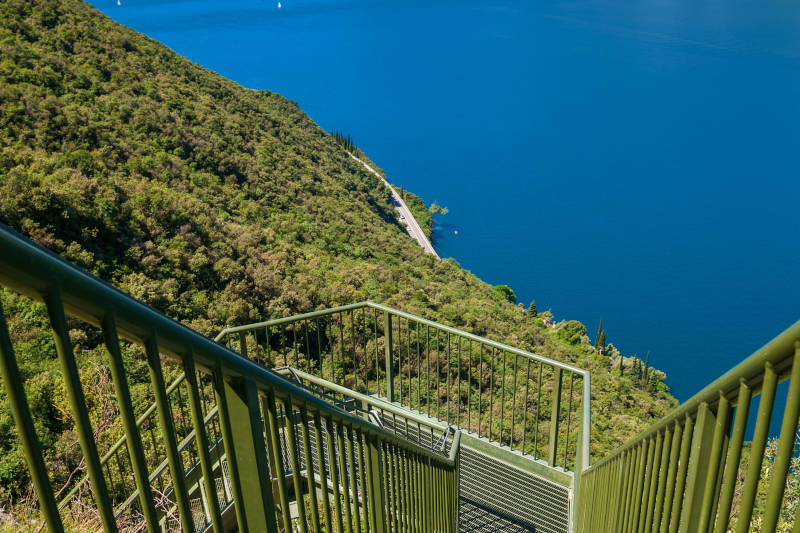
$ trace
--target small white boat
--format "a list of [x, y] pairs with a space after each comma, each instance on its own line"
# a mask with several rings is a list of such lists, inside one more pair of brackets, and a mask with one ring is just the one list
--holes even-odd
[[282, 2], [278, 2], [277, 6], [279, 10], [282, 6], [281, 3]]
[[121, 0], [117, 0], [117, 6], [121, 6]]

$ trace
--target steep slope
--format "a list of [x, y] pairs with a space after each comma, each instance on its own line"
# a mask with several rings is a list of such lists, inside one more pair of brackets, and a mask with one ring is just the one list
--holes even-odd
[[[653, 417], [662, 415], [674, 402], [656, 372], [644, 386], [638, 378], [620, 376], [609, 358], [594, 351], [576, 322], [557, 329], [510, 302], [452, 260], [437, 260], [423, 253], [396, 219], [384, 188], [293, 103], [273, 93], [245, 89], [175, 54], [162, 45], [118, 25], [78, 0], [46, 1], [6, 0], [0, 4], [0, 220], [153, 306], [209, 335], [225, 326], [370, 299], [587, 368], [593, 372], [593, 452], [602, 453], [631, 436]], [[5, 291], [0, 294], [15, 339], [23, 343], [20, 356], [45, 447], [60, 466], [53, 476], [65, 478], [80, 459], [68, 431], [70, 425], [48, 334], [41, 309]], [[0, 500], [24, 495], [26, 474], [7, 408], [0, 413]], [[85, 368], [101, 373], [99, 339], [77, 331]]]

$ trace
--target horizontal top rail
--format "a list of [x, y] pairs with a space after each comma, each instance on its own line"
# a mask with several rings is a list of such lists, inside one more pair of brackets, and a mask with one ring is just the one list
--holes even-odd
[[772, 340], [682, 404], [674, 409], [657, 422], [647, 428], [630, 441], [590, 467], [585, 472], [592, 471], [617, 457], [644, 439], [653, 435], [686, 416], [696, 413], [701, 404], [716, 405], [722, 395], [735, 405], [740, 383], [744, 382], [752, 391], [753, 396], [757, 394], [761, 387], [761, 381], [766, 364], [772, 366], [780, 381], [788, 377], [800, 334], [800, 320], [789, 327]]
[[277, 398], [284, 399], [290, 397], [340, 423], [357, 427], [364, 433], [398, 445], [438, 463], [454, 467], [454, 461], [395, 435], [358, 417], [331, 407], [328, 403], [277, 376], [255, 363], [132, 297], [0, 223], [0, 284], [39, 301], [44, 301], [49, 294], [59, 290], [65, 311], [69, 314], [99, 328], [103, 327], [104, 319], [113, 314], [119, 337], [141, 344], [156, 336], [161, 352], [181, 360], [192, 354], [197, 365], [209, 371], [221, 366], [225, 375], [232, 379], [252, 378], [260, 389], [272, 390]]
[[[356, 400], [378, 407], [382, 410], [428, 427], [434, 428], [441, 431], [447, 428], [447, 425], [438, 423], [429, 418], [418, 415], [407, 409], [399, 407], [374, 396], [366, 395], [334, 383], [309, 373], [296, 369], [291, 369], [291, 372], [301, 378], [335, 392], [346, 395]], [[287, 369], [287, 375], [290, 375]]]
[[551, 359], [502, 343], [488, 339], [408, 313], [390, 307], [370, 301], [365, 301], [286, 317], [239, 326], [225, 328], [214, 338], [218, 343], [227, 335], [234, 333], [251, 331], [257, 329], [300, 321], [311, 318], [315, 318], [366, 307], [382, 311], [465, 338], [517, 355], [586, 377], [590, 375], [589, 371], [558, 361]]

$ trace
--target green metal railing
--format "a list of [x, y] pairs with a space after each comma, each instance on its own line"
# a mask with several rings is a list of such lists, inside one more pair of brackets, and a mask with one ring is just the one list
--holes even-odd
[[[790, 470], [790, 460], [796, 453], [796, 434], [800, 409], [800, 326], [798, 322], [626, 445], [584, 471], [579, 481], [583, 497], [577, 505], [578, 532], [727, 532], [745, 533], [753, 528], [766, 532], [777, 531], [781, 512], [787, 510], [784, 495]], [[775, 459], [768, 465], [769, 479], [762, 478], [762, 465], [779, 382], [789, 379], [788, 389]], [[751, 443], [745, 443], [751, 406], [757, 399], [758, 407]], [[797, 514], [780, 524], [782, 530], [800, 531], [800, 509], [798, 505]], [[753, 520], [758, 496], [760, 500], [757, 523]]]
[[[165, 513], [157, 507], [159, 492], [173, 501], [181, 531], [209, 528], [218, 533], [225, 530], [222, 517], [223, 505], [215, 483], [215, 449], [224, 454], [239, 531], [346, 531], [384, 531], [414, 528], [423, 531], [453, 531], [458, 528], [457, 495], [459, 433], [447, 458], [324, 401], [139, 302], [6, 228], [0, 228], [0, 285], [45, 303], [75, 427], [86, 464], [88, 491], [104, 531], [121, 530], [112, 493], [116, 482], [108, 477], [108, 460], [102, 462], [70, 336], [76, 319], [101, 330], [124, 433], [131, 481], [127, 491], [138, 499], [138, 525], [154, 533], [164, 527]], [[62, 517], [31, 415], [4, 314], [0, 308], [0, 372], [44, 519], [51, 532], [64, 531]], [[142, 347], [148, 365], [159, 436], [156, 447], [163, 453], [169, 474], [164, 486], [153, 487], [154, 467], [146, 452], [147, 426], [135, 415], [121, 348], [123, 340]], [[182, 456], [186, 439], [177, 427], [175, 405], [165, 384], [162, 356], [178, 363], [184, 369], [187, 412], [199, 465], [195, 479]], [[299, 449], [304, 452], [306, 464], [311, 464], [311, 432], [316, 443], [323, 488], [332, 487], [333, 496], [321, 489], [321, 504], [314, 484], [300, 467]], [[197, 525], [190, 500], [193, 482], [208, 505], [210, 525]], [[211, 442], [208, 427], [216, 407], [222, 448]], [[203, 411], [204, 388], [198, 376], [212, 385], [214, 406]], [[281, 438], [288, 443], [288, 465], [281, 450]], [[326, 434], [328, 457], [322, 454], [322, 434]], [[290, 501], [293, 495], [297, 511], [293, 519]]]
[[304, 314], [225, 329], [215, 339], [266, 367], [291, 366], [361, 393], [378, 395], [512, 449], [545, 461], [548, 466], [580, 472], [589, 460], [590, 416], [590, 377], [587, 371], [372, 302], [363, 302]]

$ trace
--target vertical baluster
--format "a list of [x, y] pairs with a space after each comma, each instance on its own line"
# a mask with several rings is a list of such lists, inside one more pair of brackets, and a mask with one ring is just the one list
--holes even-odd
[[514, 443], [515, 414], [517, 399], [517, 384], [518, 362], [518, 356], [515, 352], [513, 355], [514, 359], [513, 370], [513, 387], [511, 413], [511, 422], [509, 442], [509, 447], [513, 449]]
[[427, 353], [426, 360], [426, 382], [427, 398], [426, 402], [427, 408], [427, 415], [431, 417], [430, 406], [430, 392], [431, 388], [430, 377], [430, 361], [431, 357], [430, 348], [430, 326], [426, 324], [426, 349]]
[[290, 363], [296, 368], [300, 368], [298, 361], [298, 355], [297, 330], [296, 323], [292, 323], [289, 327], [291, 327], [292, 331], [292, 353], [293, 361]]
[[500, 407], [501, 411], [500, 416], [500, 434], [498, 442], [501, 446], [503, 444], [503, 440], [505, 425], [505, 401], [506, 379], [507, 353], [504, 349], [502, 352], [502, 371], [501, 386]]
[[367, 476], [366, 472], [365, 461], [369, 462], [368, 452], [365, 439], [362, 435], [360, 428], [356, 428], [357, 456], [358, 465], [359, 481], [361, 492], [362, 507], [364, 515], [364, 527], [365, 533], [370, 530], [371, 518], [370, 509], [372, 493], [367, 490]]
[[406, 359], [408, 384], [407, 391], [407, 404], [409, 408], [413, 408], [412, 389], [412, 368], [411, 343], [411, 337], [410, 333], [411, 327], [411, 320], [406, 319], [406, 347], [407, 361]]
[[564, 468], [568, 470], [569, 469], [568, 454], [570, 448], [569, 443], [570, 434], [571, 414], [573, 405], [574, 383], [574, 373], [570, 371], [570, 382], [569, 397], [565, 435], [564, 458]]
[[523, 409], [523, 432], [521, 448], [520, 449], [523, 455], [525, 454], [525, 448], [527, 431], [528, 421], [528, 398], [530, 378], [530, 359], [526, 357], [526, 370], [525, 391]]
[[[283, 462], [283, 458], [280, 437], [280, 422], [278, 417], [277, 406], [274, 391], [269, 389], [266, 399], [266, 417], [267, 427], [271, 449], [270, 460], [271, 458], [271, 471], [273, 475], [274, 481], [277, 485], [282, 519], [284, 531], [292, 531], [288, 495], [288, 489], [286, 485], [286, 472]], [[288, 410], [284, 403], [284, 417], [288, 416]]]
[[658, 531], [661, 520], [661, 514], [664, 502], [664, 497], [665, 489], [668, 478], [668, 472], [667, 470], [671, 453], [673, 434], [673, 428], [668, 425], [665, 429], [662, 444], [661, 454], [659, 462], [657, 475], [658, 479], [657, 489], [655, 497], [652, 517], [647, 526], [645, 531]]
[[273, 363], [271, 359], [271, 349], [270, 330], [270, 326], [265, 326], [265, 332], [266, 356], [265, 366], [272, 367]]
[[340, 348], [340, 352], [341, 368], [342, 378], [341, 385], [346, 385], [346, 381], [345, 383], [347, 373], [346, 370], [345, 354], [344, 333], [344, 312], [339, 312], [339, 328]]
[[490, 346], [490, 355], [489, 359], [490, 373], [489, 396], [489, 417], [488, 438], [491, 443], [492, 437], [492, 426], [494, 395], [494, 366], [493, 362], [494, 356], [494, 348]]
[[448, 426], [450, 425], [451, 409], [451, 399], [450, 401], [451, 391], [450, 366], [451, 354], [451, 339], [450, 332], [447, 330], [447, 345], [445, 365], [446, 381], [446, 390], [445, 397], [447, 422]]
[[671, 507], [671, 514], [668, 532], [675, 533], [679, 526], [685, 487], [694, 423], [694, 421], [688, 414], [683, 425], [683, 433], [680, 451], [678, 466], [673, 499]]
[[535, 425], [534, 432], [534, 459], [537, 459], [539, 457], [538, 452], [538, 431], [540, 415], [541, 403], [542, 376], [543, 370], [543, 365], [542, 361], [538, 361], [539, 372], [537, 386], [537, 396]]
[[678, 460], [680, 453], [680, 448], [683, 441], [683, 427], [678, 420], [674, 425], [670, 453], [669, 465], [666, 478], [666, 488], [664, 497], [661, 525], [658, 531], [661, 533], [667, 533], [669, 527], [673, 502], [674, 498], [675, 482], [677, 475]]
[[466, 427], [467, 431], [471, 431], [471, 401], [472, 379], [472, 353], [471, 346], [472, 340], [468, 338], [468, 362], [466, 371], [467, 373], [467, 390], [468, 394], [467, 403], [467, 423]]
[[59, 358], [67, 394], [73, 415], [75, 427], [86, 463], [93, 494], [104, 530], [108, 532], [115, 532], [117, 529], [113, 511], [95, 442], [77, 366], [73, 353], [62, 302], [61, 289], [57, 283], [46, 297], [46, 305], [54, 337], [56, 349]]
[[[223, 529], [220, 508], [209, 450], [210, 446], [204, 424], [204, 419], [193, 353], [191, 349], [183, 356], [183, 363], [184, 373], [189, 392], [188, 394], [192, 425], [195, 433], [195, 442], [199, 456], [201, 469], [203, 477], [206, 499], [209, 504], [214, 533], [222, 533]], [[204, 403], [206, 399], [205, 392], [203, 398]]]
[[436, 363], [435, 367], [436, 379], [436, 392], [435, 396], [436, 406], [436, 418], [441, 420], [441, 403], [440, 399], [441, 393], [440, 389], [441, 381], [441, 350], [440, 331], [437, 327], [435, 330], [436, 336], [435, 346], [436, 350]]
[[377, 332], [378, 322], [377, 313], [377, 309], [373, 308], [373, 327], [375, 350], [375, 363], [376, 383], [375, 394], [380, 394], [380, 376], [379, 353], [378, 339]]
[[[313, 457], [311, 447], [309, 427], [309, 420], [307, 410], [305, 404], [301, 403], [299, 407], [299, 414], [301, 421], [302, 435], [306, 469], [306, 473], [308, 488], [308, 496], [311, 508], [311, 522], [313, 531], [317, 532], [321, 530], [315, 480]], [[296, 492], [298, 500], [302, 499], [302, 493]]]
[[461, 356], [461, 348], [462, 340], [461, 336], [457, 335], [457, 357], [456, 372], [457, 390], [456, 397], [457, 403], [456, 422], [456, 426], [461, 427]]
[[746, 533], [749, 529], [753, 508], [760, 477], [761, 464], [769, 428], [777, 383], [777, 376], [771, 363], [766, 362], [760, 401], [753, 438], [751, 446], [750, 461], [744, 480], [744, 486], [739, 508], [739, 517], [735, 528], [736, 533]]
[[0, 377], [4, 386], [29, 470], [39, 502], [39, 506], [49, 531], [56, 533], [63, 533], [64, 530], [50, 482], [48, 471], [41, 452], [41, 447], [36, 432], [24, 388], [23, 380], [19, 370], [2, 307], [0, 305]]
[[338, 459], [339, 469], [341, 472], [341, 482], [343, 491], [340, 505], [344, 505], [345, 515], [347, 527], [347, 531], [353, 532], [353, 522], [350, 504], [350, 480], [348, 475], [346, 459], [347, 459], [347, 452], [345, 446], [345, 426], [340, 423], [337, 427]]
[[482, 404], [483, 382], [483, 355], [484, 347], [483, 343], [479, 343], [479, 360], [478, 369], [479, 373], [478, 382], [478, 410], [477, 414], [478, 422], [477, 426], [478, 428], [478, 437], [482, 436], [481, 426]]
[[554, 377], [553, 380], [553, 388], [551, 404], [551, 416], [548, 455], [548, 466], [555, 466], [557, 453], [558, 439], [558, 429], [560, 413], [561, 392], [562, 384], [562, 369], [553, 366]]
[[339, 475], [336, 457], [336, 446], [334, 438], [334, 430], [338, 433], [338, 429], [334, 426], [332, 418], [329, 415], [323, 419], [327, 427], [328, 462], [330, 470], [333, 492], [333, 499], [335, 503], [334, 509], [335, 513], [336, 523], [338, 527], [338, 531], [344, 531], [342, 511], [342, 504], [339, 483]]
[[320, 484], [325, 518], [326, 530], [333, 531], [332, 515], [328, 491], [328, 481], [326, 463], [322, 436], [324, 429], [319, 411], [314, 411], [315, 439], [320, 479]]
[[353, 375], [354, 381], [353, 390], [358, 391], [358, 382], [359, 366], [357, 358], [357, 353], [355, 331], [355, 310], [350, 310], [351, 340], [352, 351], [351, 356], [353, 371]]
[[[172, 483], [174, 490], [182, 527], [184, 531], [191, 531], [194, 526], [185, 483], [185, 474], [178, 450], [171, 410], [167, 397], [155, 331], [154, 330], [145, 342], [145, 350], [147, 358], [151, 382], [154, 393], [159, 425], [165, 447]], [[155, 441], [154, 444], [154, 456], [155, 454]], [[151, 429], [151, 438], [153, 433]]]
[[709, 528], [709, 523], [712, 518], [712, 508], [715, 497], [714, 493], [717, 488], [717, 480], [720, 473], [719, 468], [723, 445], [723, 440], [727, 435], [729, 428], [728, 420], [729, 414], [729, 403], [726, 397], [720, 392], [716, 416], [714, 432], [711, 445], [710, 453], [710, 457], [702, 459], [708, 462], [708, 468], [705, 483], [700, 511], [700, 515], [698, 531], [706, 532]]
[[728, 528], [731, 506], [736, 484], [743, 442], [745, 435], [752, 393], [745, 380], [741, 377], [737, 399], [734, 425], [730, 441], [723, 477], [720, 500], [718, 505], [717, 522], [714, 529], [714, 533], [724, 533]]
[[361, 524], [360, 507], [358, 495], [358, 485], [357, 464], [355, 458], [355, 447], [353, 426], [345, 427], [347, 437], [348, 453], [348, 460], [350, 467], [350, 483], [353, 506], [353, 521], [355, 525], [355, 529], [356, 533], [361, 533]]
[[[798, 417], [800, 405], [800, 341], [795, 341], [795, 352], [792, 367], [789, 387], [779, 440], [777, 453], [772, 474], [772, 480], [768, 489], [765, 513], [764, 531], [770, 531], [776, 529], [781, 506], [786, 485], [786, 478], [789, 472], [790, 459], [794, 453]], [[800, 521], [795, 519], [794, 531], [800, 529]]]
[[[308, 529], [306, 517], [306, 512], [304, 500], [302, 496], [302, 481], [299, 458], [297, 450], [297, 441], [294, 417], [294, 410], [291, 397], [288, 395], [284, 403], [285, 409], [287, 442], [292, 471], [293, 485], [301, 533], [307, 533]], [[302, 425], [305, 425], [307, 419], [301, 418]]]

